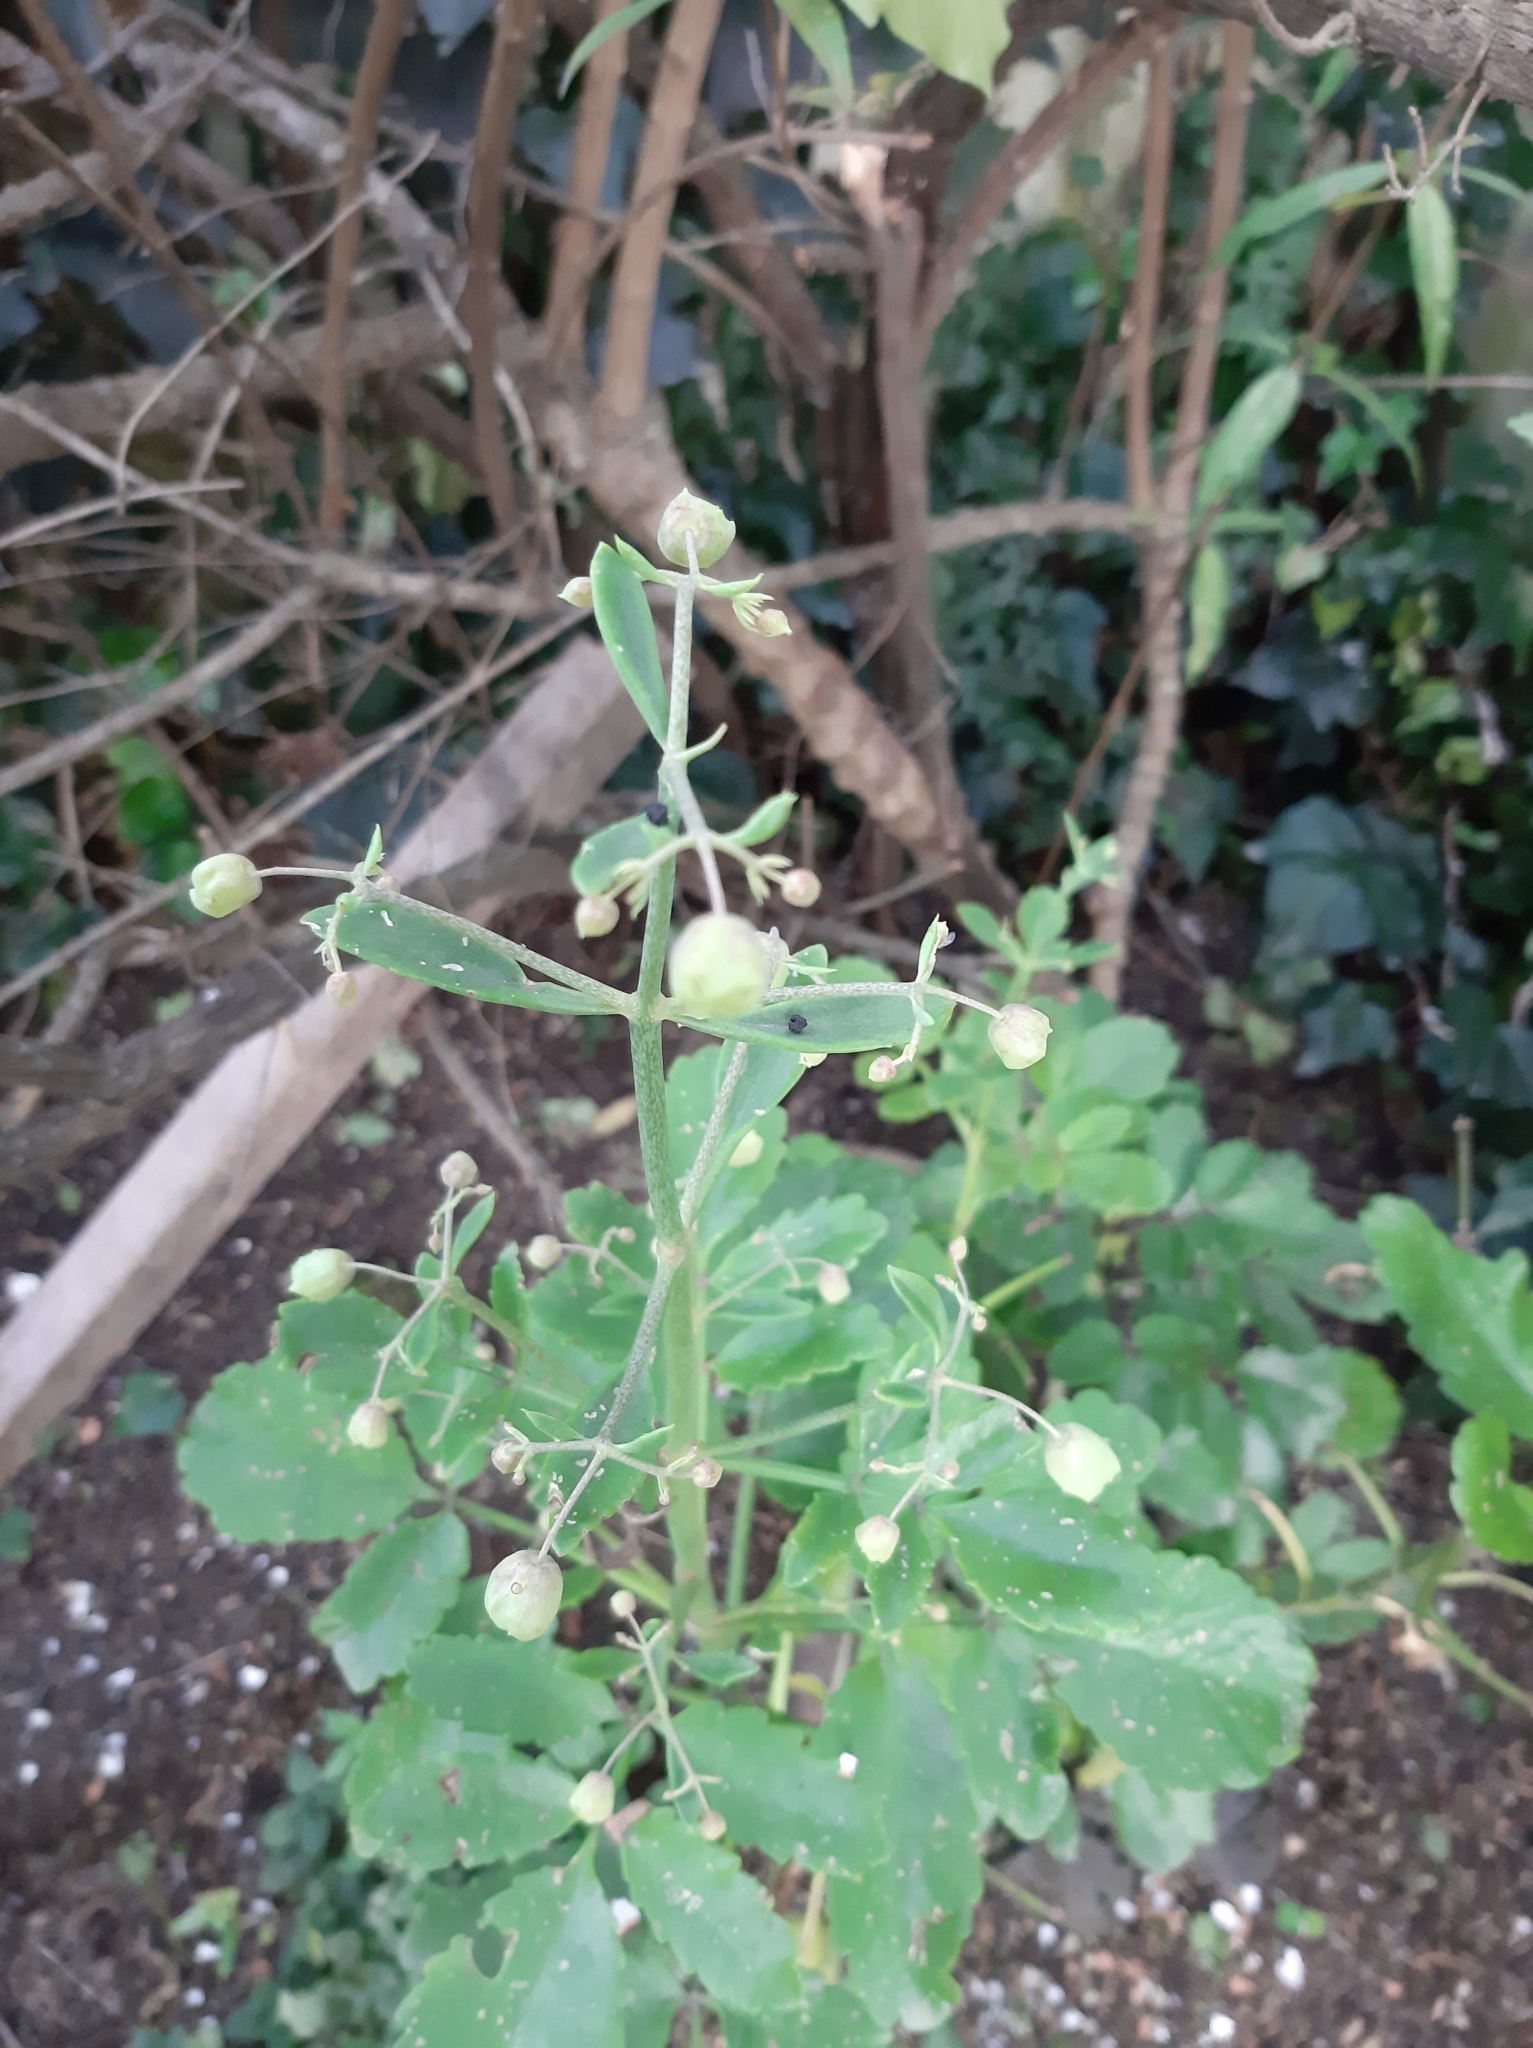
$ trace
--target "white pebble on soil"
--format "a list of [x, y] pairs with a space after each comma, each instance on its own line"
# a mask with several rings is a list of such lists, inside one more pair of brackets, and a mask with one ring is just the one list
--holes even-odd
[[1125, 1926], [1134, 1924], [1138, 1918], [1138, 1909], [1134, 1901], [1126, 1897], [1119, 1897], [1114, 1901], [1113, 1910], [1116, 1919]]
[[51, 1727], [53, 1718], [49, 1710], [39, 1707], [35, 1707], [27, 1711], [25, 1725], [29, 1732], [41, 1732]]
[[1205, 2032], [1204, 2039], [1209, 2042], [1216, 2043], [1229, 2042], [1235, 2038], [1236, 2026], [1234, 2019], [1225, 2014], [1217, 2012], [1210, 2016]]
[[1240, 1911], [1230, 1901], [1217, 1897], [1208, 1908], [1209, 1917], [1219, 1929], [1227, 1934], [1232, 1934], [1239, 1931], [1243, 1923]]
[[1306, 1979], [1306, 1965], [1302, 1954], [1296, 1947], [1288, 1946], [1283, 1952], [1274, 1967], [1274, 1977], [1285, 1989], [1296, 1992], [1303, 1989]]
[[1260, 1887], [1253, 1883], [1248, 1882], [1240, 1885], [1236, 1892], [1236, 1901], [1242, 1913], [1250, 1918], [1259, 1913], [1263, 1902], [1263, 1895]]
[[1060, 1929], [1052, 1923], [1046, 1922], [1039, 1927], [1036, 1938], [1039, 1947], [1046, 1952], [1053, 1950], [1058, 1944], [1060, 1939]]
[[615, 1929], [620, 1939], [639, 1924], [643, 1916], [634, 1903], [625, 1897], [614, 1897], [609, 1902]]
[[40, 1766], [34, 1759], [26, 1759], [18, 1766], [17, 1777], [20, 1784], [25, 1787], [35, 1784], [40, 1776]]
[[103, 1680], [103, 1689], [111, 1698], [121, 1698], [132, 1688], [136, 1678], [136, 1671], [134, 1667], [124, 1666], [108, 1674]]
[[237, 1674], [237, 1682], [241, 1690], [249, 1694], [258, 1693], [266, 1684], [270, 1674], [264, 1668], [247, 1664], [241, 1666]]
[[120, 1732], [112, 1731], [103, 1736], [102, 1745], [96, 1759], [95, 1770], [98, 1777], [105, 1780], [114, 1780], [124, 1775], [126, 1736]]

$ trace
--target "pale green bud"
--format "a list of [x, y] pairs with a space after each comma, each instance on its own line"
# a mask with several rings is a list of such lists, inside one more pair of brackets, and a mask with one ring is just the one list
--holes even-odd
[[439, 1166], [439, 1178], [446, 1189], [460, 1192], [476, 1184], [479, 1180], [479, 1171], [476, 1160], [465, 1151], [459, 1150], [448, 1155]]
[[591, 1771], [584, 1775], [570, 1795], [569, 1806], [576, 1819], [588, 1826], [599, 1826], [611, 1817], [614, 1810], [616, 1789], [613, 1779], [604, 1771]]
[[384, 1447], [390, 1436], [390, 1425], [388, 1412], [381, 1400], [371, 1398], [361, 1403], [353, 1412], [347, 1424], [347, 1436], [352, 1446], [374, 1452]]
[[781, 610], [764, 601], [758, 593], [752, 593], [734, 600], [733, 609], [737, 620], [749, 631], [758, 636], [771, 638], [789, 636], [792, 632], [791, 622]]
[[720, 508], [684, 489], [670, 503], [662, 514], [657, 533], [658, 546], [666, 559], [683, 567], [688, 567], [687, 534], [691, 534], [699, 567], [707, 568], [723, 556], [734, 540], [735, 525]]
[[263, 884], [259, 872], [252, 861], [242, 854], [221, 853], [204, 860], [193, 869], [190, 881], [190, 898], [195, 908], [212, 918], [224, 918], [261, 896]]
[[857, 1548], [867, 1560], [874, 1564], [881, 1564], [888, 1561], [899, 1547], [900, 1533], [897, 1523], [890, 1516], [879, 1514], [863, 1520], [854, 1531], [854, 1538]]
[[846, 1271], [839, 1264], [827, 1263], [821, 1265], [816, 1281], [816, 1287], [822, 1301], [831, 1306], [840, 1305], [850, 1296], [851, 1284]]
[[1052, 1026], [1049, 1019], [1039, 1010], [1024, 1004], [1008, 1004], [991, 1019], [988, 1030], [990, 1044], [1004, 1066], [1012, 1070], [1024, 1070], [1044, 1059]]
[[886, 1085], [895, 1079], [898, 1071], [895, 1060], [887, 1055], [879, 1055], [870, 1062], [868, 1070], [868, 1081], [879, 1086]]
[[785, 901], [794, 908], [805, 909], [812, 907], [819, 900], [822, 886], [818, 877], [810, 869], [799, 867], [791, 870], [784, 876], [780, 886], [781, 893]]
[[749, 1130], [742, 1135], [731, 1153], [727, 1164], [732, 1168], [745, 1168], [755, 1164], [761, 1158], [764, 1148], [764, 1141], [759, 1131]]
[[710, 1810], [698, 1821], [698, 1832], [707, 1842], [716, 1842], [724, 1836], [727, 1826], [724, 1816], [715, 1810]]
[[710, 1490], [718, 1484], [723, 1475], [723, 1469], [720, 1463], [715, 1459], [705, 1456], [698, 1459], [690, 1469], [688, 1475], [694, 1485], [701, 1490]]
[[613, 897], [602, 895], [581, 897], [577, 902], [574, 915], [574, 924], [579, 937], [587, 940], [605, 936], [615, 928], [619, 919], [619, 906]]
[[333, 1006], [343, 1010], [354, 1006], [360, 995], [360, 989], [354, 974], [348, 971], [342, 970], [328, 976], [326, 983], [326, 993]]
[[355, 1263], [345, 1251], [334, 1247], [316, 1249], [299, 1256], [290, 1269], [288, 1287], [292, 1295], [313, 1302], [325, 1302], [336, 1298], [350, 1286], [355, 1273]]
[[759, 1005], [767, 992], [768, 965], [766, 952], [756, 931], [744, 918], [728, 913], [709, 913], [694, 919], [682, 931], [672, 946], [669, 977], [672, 997], [684, 1013], [701, 1018], [739, 1017]]
[[561, 1568], [550, 1558], [528, 1548], [509, 1555], [494, 1568], [487, 1583], [484, 1596], [486, 1611], [493, 1624], [520, 1641], [532, 1641], [542, 1636], [558, 1613], [563, 1593]]
[[1059, 1426], [1049, 1440], [1044, 1455], [1046, 1471], [1060, 1489], [1075, 1498], [1088, 1502], [1094, 1501], [1121, 1471], [1120, 1460], [1110, 1445], [1094, 1431], [1078, 1423], [1068, 1422]]
[[589, 576], [578, 576], [569, 580], [560, 592], [561, 600], [578, 609], [592, 609], [594, 605], [594, 595], [592, 582]]
[[627, 1589], [620, 1589], [611, 1596], [609, 1607], [613, 1617], [623, 1622], [630, 1619], [636, 1614], [638, 1602], [635, 1595]]
[[527, 1262], [535, 1271], [548, 1272], [559, 1264], [564, 1254], [562, 1242], [555, 1235], [544, 1233], [536, 1236], [528, 1243], [524, 1255]]

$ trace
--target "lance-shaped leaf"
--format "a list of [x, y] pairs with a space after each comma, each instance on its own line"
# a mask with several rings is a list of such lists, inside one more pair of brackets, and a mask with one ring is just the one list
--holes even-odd
[[1223, 642], [1233, 591], [1228, 555], [1217, 542], [1208, 542], [1197, 552], [1189, 583], [1188, 607], [1190, 632], [1186, 658], [1186, 677], [1189, 684], [1202, 678]]
[[1249, 385], [1226, 416], [1205, 449], [1200, 467], [1197, 489], [1197, 507], [1202, 510], [1226, 497], [1232, 490], [1256, 475], [1264, 456], [1287, 427], [1297, 409], [1302, 389], [1302, 374], [1297, 365], [1286, 364], [1266, 372]]
[[1407, 206], [1408, 244], [1422, 340], [1423, 358], [1429, 387], [1441, 377], [1452, 339], [1459, 278], [1459, 259], [1453, 214], [1437, 183], [1427, 183], [1414, 193]]
[[[554, 982], [531, 982], [508, 942], [473, 923], [414, 900], [382, 893], [365, 897], [347, 893], [336, 905], [334, 937], [340, 950], [402, 976], [452, 993], [555, 1014], [595, 1015], [615, 1012], [621, 1006], [618, 997], [605, 997], [596, 987], [574, 988]], [[302, 920], [321, 935], [329, 929], [333, 912], [315, 909]]]
[[[914, 1014], [910, 995], [895, 988], [867, 992], [830, 985], [815, 988], [805, 987], [775, 994], [769, 1002], [737, 1018], [701, 1020], [675, 1012], [677, 1022], [715, 1037], [807, 1053], [844, 1053], [903, 1047], [912, 1032]], [[946, 1019], [952, 1003], [941, 989], [927, 988], [920, 1000], [934, 1028]]]
[[313, 1632], [329, 1646], [351, 1690], [360, 1693], [405, 1667], [415, 1646], [431, 1634], [456, 1598], [469, 1561], [467, 1533], [457, 1515], [445, 1513], [409, 1520], [382, 1535], [349, 1567], [341, 1584], [312, 1617]]
[[799, 2002], [791, 1933], [786, 1922], [774, 1914], [768, 1894], [742, 1868], [733, 1851], [709, 1841], [671, 1810], [656, 1808], [625, 1834], [622, 1847], [623, 1872], [629, 1893], [656, 1933], [672, 1947], [683, 1970], [699, 1978], [716, 2000], [745, 2012], [769, 2012]]
[[[608, 543], [602, 542], [595, 552], [590, 571], [597, 625], [621, 681], [655, 739], [666, 744], [668, 696], [659, 661], [654, 626], [641, 579]], [[585, 43], [613, 32], [623, 15], [637, 19], [635, 7], [628, 7], [591, 32]], [[646, 4], [636, 12], [650, 11]]]
[[1246, 246], [1279, 233], [1336, 205], [1358, 200], [1384, 183], [1388, 170], [1380, 160], [1347, 165], [1310, 179], [1282, 194], [1253, 203], [1224, 238], [1212, 261], [1219, 265], [1230, 265]]

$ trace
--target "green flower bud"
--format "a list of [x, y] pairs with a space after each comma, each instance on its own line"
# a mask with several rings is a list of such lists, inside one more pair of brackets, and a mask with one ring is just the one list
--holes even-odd
[[328, 976], [326, 983], [326, 994], [334, 1007], [344, 1010], [354, 1006], [360, 995], [360, 989], [355, 976], [352, 972], [342, 970]]
[[1024, 1004], [1008, 1004], [990, 1020], [988, 1035], [991, 1046], [1003, 1064], [1010, 1070], [1025, 1070], [1044, 1058], [1051, 1029], [1051, 1022], [1040, 1010]]
[[878, 1086], [886, 1085], [895, 1079], [898, 1071], [895, 1060], [887, 1055], [879, 1055], [870, 1062], [868, 1069], [868, 1079], [871, 1084]]
[[728, 1827], [723, 1814], [711, 1809], [701, 1817], [698, 1823], [698, 1832], [707, 1842], [715, 1842], [722, 1839]]
[[900, 1543], [900, 1532], [897, 1524], [890, 1516], [879, 1514], [866, 1519], [858, 1525], [854, 1532], [854, 1540], [858, 1549], [866, 1559], [875, 1564], [887, 1562], [894, 1554]]
[[688, 1475], [694, 1485], [701, 1490], [710, 1490], [718, 1484], [723, 1475], [723, 1468], [717, 1460], [706, 1456], [698, 1459], [690, 1469]]
[[610, 1611], [616, 1619], [623, 1621], [631, 1619], [637, 1611], [637, 1597], [628, 1589], [620, 1589], [611, 1596], [609, 1604]]
[[485, 1608], [493, 1624], [520, 1641], [533, 1641], [543, 1635], [558, 1612], [562, 1597], [562, 1572], [552, 1558], [526, 1548], [505, 1558], [493, 1569], [485, 1589]]
[[687, 534], [691, 534], [699, 567], [708, 568], [722, 557], [732, 543], [735, 535], [735, 525], [721, 509], [683, 489], [669, 504], [662, 515], [657, 532], [658, 547], [666, 559], [683, 567], [688, 567]]
[[756, 1163], [761, 1158], [764, 1148], [764, 1141], [759, 1131], [749, 1130], [742, 1135], [731, 1153], [727, 1164], [732, 1168], [746, 1168]]
[[673, 944], [670, 961], [671, 994], [682, 1012], [700, 1018], [738, 1017], [761, 1004], [767, 990], [769, 962], [758, 933], [745, 919], [735, 915], [709, 913], [695, 919], [684, 928]]
[[439, 1177], [445, 1188], [454, 1191], [463, 1191], [479, 1182], [479, 1170], [475, 1159], [465, 1151], [459, 1150], [449, 1154], [439, 1167]]
[[390, 1437], [390, 1424], [388, 1412], [381, 1400], [370, 1398], [355, 1408], [348, 1422], [347, 1435], [350, 1443], [357, 1448], [372, 1451], [382, 1449]]
[[560, 592], [561, 600], [578, 609], [592, 609], [594, 605], [594, 595], [592, 582], [589, 576], [578, 576], [569, 580]]
[[619, 919], [619, 906], [611, 896], [598, 895], [580, 898], [575, 906], [574, 923], [578, 936], [585, 940], [603, 937], [614, 929]]
[[614, 1810], [616, 1788], [613, 1780], [605, 1771], [592, 1771], [585, 1774], [571, 1793], [569, 1801], [570, 1809], [577, 1819], [587, 1826], [599, 1826], [611, 1817]]
[[189, 894], [194, 907], [210, 917], [223, 918], [257, 899], [262, 893], [262, 880], [253, 862], [242, 854], [222, 853], [201, 861], [192, 871]]
[[840, 1305], [850, 1296], [851, 1284], [846, 1271], [838, 1264], [826, 1263], [821, 1265], [816, 1281], [816, 1287], [822, 1301], [831, 1306]]
[[355, 1273], [355, 1263], [345, 1251], [333, 1247], [316, 1249], [302, 1255], [291, 1267], [288, 1282], [289, 1293], [310, 1302], [327, 1302], [337, 1297], [350, 1286]]
[[528, 1265], [538, 1272], [548, 1272], [559, 1264], [564, 1254], [562, 1242], [555, 1236], [546, 1233], [535, 1236], [526, 1246], [524, 1256]]
[[1046, 1471], [1060, 1489], [1075, 1498], [1088, 1502], [1094, 1501], [1121, 1471], [1120, 1461], [1110, 1445], [1094, 1431], [1078, 1423], [1068, 1422], [1059, 1426], [1048, 1442], [1044, 1456]]
[[793, 908], [808, 909], [818, 901], [822, 888], [819, 878], [810, 869], [799, 867], [790, 870], [783, 878], [779, 888], [784, 900]]

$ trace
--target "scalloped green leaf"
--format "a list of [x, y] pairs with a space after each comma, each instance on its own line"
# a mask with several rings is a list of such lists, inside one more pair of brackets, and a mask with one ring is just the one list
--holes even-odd
[[238, 1364], [221, 1373], [196, 1408], [176, 1454], [185, 1492], [208, 1508], [217, 1526], [238, 1541], [257, 1542], [317, 1541], [360, 1537], [391, 1524], [413, 1503], [429, 1496], [403, 1441], [394, 1433], [379, 1451], [352, 1447], [345, 1432], [358, 1397], [351, 1389], [324, 1384], [270, 1358], [258, 1364]]
[[1501, 1561], [1523, 1564], [1533, 1563], [1533, 1488], [1514, 1482], [1511, 1475], [1511, 1437], [1504, 1420], [1492, 1413], [1484, 1413], [1464, 1422], [1453, 1439], [1451, 1500], [1472, 1540]]
[[671, 1946], [684, 1972], [698, 1977], [713, 1997], [745, 2012], [769, 2012], [798, 2003], [798, 1981], [789, 1926], [773, 1912], [769, 1896], [742, 1868], [733, 1851], [708, 1841], [670, 1809], [655, 1808], [623, 1836], [622, 1865], [628, 1892], [658, 1935]]
[[408, 1520], [379, 1536], [349, 1567], [341, 1583], [310, 1619], [313, 1632], [327, 1644], [352, 1691], [360, 1693], [405, 1667], [415, 1646], [431, 1633], [456, 1599], [469, 1562], [467, 1531], [456, 1514], [443, 1513]]
[[590, 571], [596, 619], [603, 641], [624, 686], [654, 738], [664, 746], [667, 734], [668, 694], [659, 659], [654, 626], [641, 578], [605, 541], [596, 549]]
[[502, 1736], [517, 1746], [550, 1751], [571, 1768], [584, 1767], [584, 1754], [622, 1716], [606, 1686], [581, 1672], [576, 1655], [543, 1639], [525, 1644], [496, 1632], [473, 1636], [435, 1634], [420, 1644], [409, 1660], [404, 1683], [409, 1696], [439, 1719], [458, 1722], [466, 1732]]
[[952, 1733], [981, 1822], [993, 1815], [1023, 1841], [1045, 1836], [1064, 1812], [1069, 1801], [1069, 1784], [1059, 1767], [1061, 1715], [1049, 1700], [1032, 1696], [1041, 1686], [1036, 1643], [1020, 1629], [920, 1627], [909, 1630], [902, 1641], [909, 1654], [926, 1659], [950, 1717]]
[[678, 1732], [696, 1771], [720, 1781], [709, 1789], [710, 1802], [726, 1817], [733, 1840], [759, 1848], [776, 1862], [794, 1861], [805, 1869], [845, 1872], [856, 1877], [883, 1849], [866, 1793], [840, 1774], [837, 1758], [811, 1746], [811, 1731], [801, 1723], [776, 1721], [754, 1706], [727, 1707], [708, 1699], [686, 1709], [678, 1718]]

